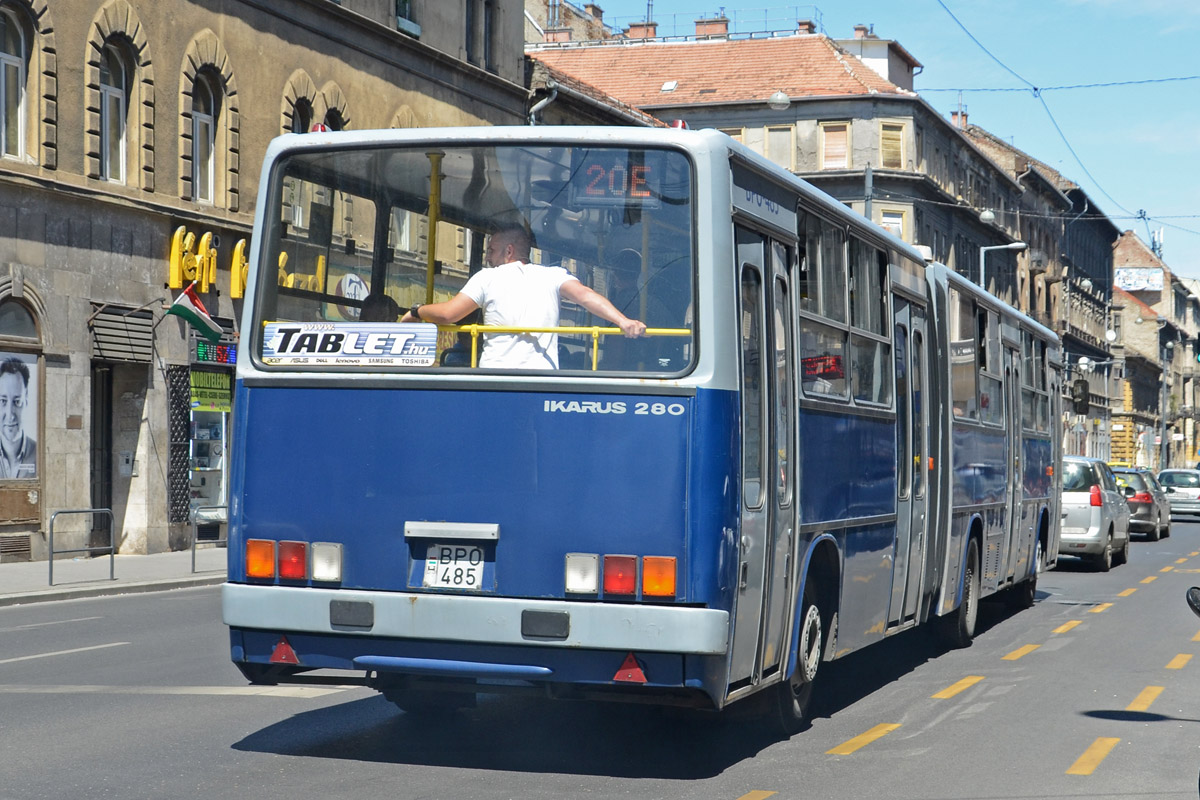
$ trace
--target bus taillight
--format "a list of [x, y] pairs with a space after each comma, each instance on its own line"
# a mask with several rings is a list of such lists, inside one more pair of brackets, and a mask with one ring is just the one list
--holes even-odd
[[318, 582], [340, 582], [342, 578], [342, 544], [335, 543], [314, 542], [311, 546], [312, 580]]
[[594, 595], [598, 593], [599, 587], [599, 559], [597, 554], [583, 553], [568, 553], [566, 557], [565, 578], [565, 592], [571, 594], [585, 594]]
[[637, 560], [636, 556], [614, 555], [604, 555], [604, 564], [603, 586], [606, 595], [634, 595], [637, 587]]
[[280, 541], [279, 546], [279, 554], [278, 563], [280, 578], [294, 580], [303, 580], [307, 578], [307, 543], [295, 541]]
[[276, 573], [275, 542], [267, 540], [250, 539], [246, 541], [245, 560], [246, 573], [249, 578], [274, 578]]
[[676, 594], [676, 561], [675, 557], [647, 556], [642, 559], [642, 596], [671, 597]]

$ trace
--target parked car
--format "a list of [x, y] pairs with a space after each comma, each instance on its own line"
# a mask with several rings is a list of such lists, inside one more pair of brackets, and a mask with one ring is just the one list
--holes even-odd
[[1117, 482], [1125, 495], [1131, 512], [1130, 527], [1132, 532], [1144, 533], [1152, 542], [1170, 535], [1171, 509], [1167, 493], [1158, 483], [1154, 475], [1147, 468], [1129, 467], [1114, 467], [1113, 472]]
[[1158, 476], [1158, 481], [1167, 492], [1167, 499], [1171, 504], [1171, 517], [1177, 517], [1183, 514], [1200, 514], [1200, 470], [1194, 469], [1164, 469]]
[[1128, 561], [1130, 516], [1130, 510], [1124, 494], [1119, 488], [1112, 470], [1102, 459], [1069, 456], [1063, 458], [1061, 507], [1062, 511], [1062, 525], [1059, 554], [1077, 556], [1091, 562], [1102, 571], [1108, 571], [1113, 564], [1121, 564]]

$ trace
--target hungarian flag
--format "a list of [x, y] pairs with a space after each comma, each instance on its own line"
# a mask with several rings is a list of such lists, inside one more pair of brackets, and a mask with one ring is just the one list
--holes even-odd
[[187, 286], [168, 309], [165, 314], [179, 316], [188, 322], [202, 336], [214, 344], [219, 342], [222, 332], [221, 326], [211, 318], [195, 291], [194, 282]]

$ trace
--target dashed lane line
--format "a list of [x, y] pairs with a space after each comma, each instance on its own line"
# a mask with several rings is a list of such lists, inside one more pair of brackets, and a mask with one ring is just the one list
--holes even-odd
[[1028, 644], [1002, 657], [1002, 660], [1014, 661], [1019, 659], [1028, 654], [1033, 652], [1040, 647], [1040, 645]]
[[934, 699], [948, 699], [953, 697], [985, 679], [985, 676], [976, 676], [972, 675], [965, 678], [931, 696]]
[[6, 664], [38, 659], [62, 655], [66, 655], [127, 645], [131, 642], [115, 642], [105, 644], [37, 654], [10, 658], [6, 659], [0, 659], [0, 664]]
[[91, 685], [0, 685], [0, 694], [85, 694], [195, 696], [229, 696], [240, 697], [255, 696], [301, 698], [314, 698], [346, 691], [358, 687], [350, 686], [320, 687], [298, 686], [183, 686], [174, 687]]
[[1138, 590], [1135, 588], [1130, 588], [1118, 593], [1117, 597], [1128, 597], [1135, 593]]
[[1072, 620], [1065, 623], [1052, 631], [1053, 634], [1060, 634], [1065, 633], [1082, 624], [1082, 620]]
[[1067, 771], [1067, 775], [1091, 775], [1103, 760], [1120, 741], [1118, 738], [1099, 737], [1092, 744]]
[[1184, 558], [1180, 558], [1175, 561], [1176, 564], [1181, 564], [1185, 563], [1189, 559], [1186, 557], [1182, 557]]
[[1125, 710], [1143, 712], [1148, 710], [1151, 705], [1159, 696], [1163, 692], [1165, 687], [1157, 686], [1147, 686]]
[[878, 725], [863, 733], [827, 751], [827, 754], [838, 755], [849, 755], [899, 728], [901, 724], [887, 723]]
[[1191, 641], [1196, 642], [1200, 642], [1200, 632], [1197, 633], [1197, 634], [1192, 637]]
[[1190, 654], [1178, 654], [1166, 665], [1166, 669], [1172, 669], [1176, 670], [1181, 669], [1194, 657]]
[[1160, 569], [1160, 572], [1165, 573], [1173, 571], [1175, 568], [1169, 565]]
[[777, 791], [769, 791], [755, 790], [757, 791], [752, 791], [736, 799], [738, 800], [764, 800], [777, 794]]
[[1140, 582], [1143, 584], [1147, 584], [1151, 583], [1156, 580], [1157, 580], [1157, 576], [1150, 576], [1145, 578]]
[[1115, 604], [1111, 603], [1102, 603], [1096, 606], [1095, 608], [1089, 609], [1089, 613], [1101, 613], [1112, 607]]

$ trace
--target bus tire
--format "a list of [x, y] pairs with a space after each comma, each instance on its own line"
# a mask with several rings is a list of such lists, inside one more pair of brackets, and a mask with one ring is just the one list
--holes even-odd
[[966, 563], [963, 578], [963, 586], [962, 599], [957, 609], [943, 620], [944, 625], [943, 630], [945, 639], [952, 647], [963, 648], [970, 645], [974, 636], [977, 622], [981, 584], [979, 546], [976, 539], [971, 538], [968, 544]]
[[803, 601], [797, 663], [788, 679], [774, 687], [774, 709], [784, 736], [791, 736], [805, 729], [815, 683], [824, 651], [824, 635], [825, 627], [814, 586], [811, 581], [806, 584]]

